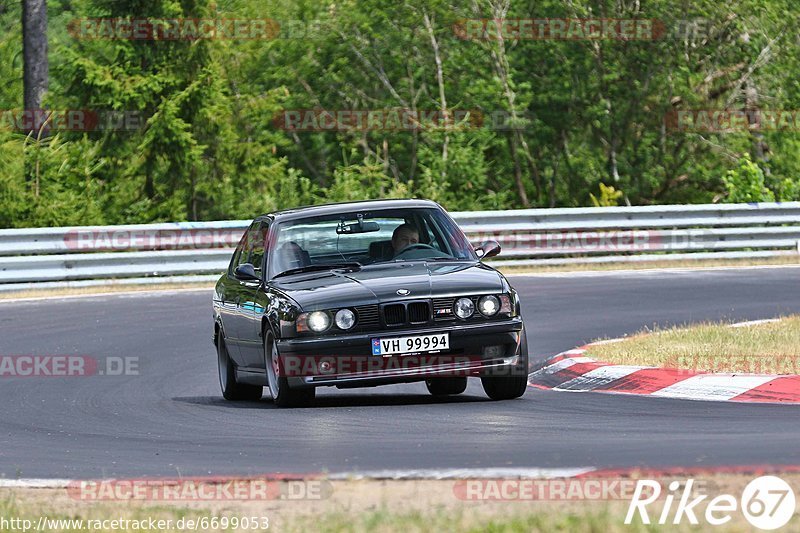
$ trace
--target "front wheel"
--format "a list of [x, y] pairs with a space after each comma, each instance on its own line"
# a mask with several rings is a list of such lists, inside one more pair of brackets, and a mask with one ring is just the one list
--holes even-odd
[[279, 407], [290, 407], [307, 405], [313, 401], [315, 397], [315, 388], [294, 389], [289, 386], [287, 377], [281, 375], [281, 364], [280, 357], [276, 343], [268, 339], [265, 343], [265, 364], [269, 388], [274, 402]]
[[518, 366], [509, 372], [513, 375], [499, 376], [486, 376], [481, 378], [482, 384], [485, 392], [490, 399], [495, 400], [506, 400], [520, 397], [526, 392], [528, 384], [528, 356], [527, 333], [525, 329], [522, 329], [520, 343], [517, 354], [520, 359]]
[[248, 400], [253, 401], [261, 399], [263, 388], [264, 387], [237, 383], [234, 363], [231, 361], [222, 332], [220, 331], [217, 343], [218, 366], [219, 380], [221, 389], [223, 396], [226, 400], [237, 401]]
[[493, 400], [506, 400], [521, 397], [527, 389], [528, 383], [527, 376], [499, 376], [495, 377], [482, 377], [481, 380], [485, 393]]

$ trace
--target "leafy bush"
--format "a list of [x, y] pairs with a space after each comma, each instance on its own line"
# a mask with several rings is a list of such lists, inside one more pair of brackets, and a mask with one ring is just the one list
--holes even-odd
[[735, 169], [729, 170], [723, 178], [723, 182], [726, 188], [727, 192], [726, 202], [731, 203], [766, 202], [771, 202], [775, 200], [775, 196], [773, 192], [765, 186], [765, 181], [764, 172], [751, 160], [749, 155], [745, 154], [739, 161], [739, 166]]

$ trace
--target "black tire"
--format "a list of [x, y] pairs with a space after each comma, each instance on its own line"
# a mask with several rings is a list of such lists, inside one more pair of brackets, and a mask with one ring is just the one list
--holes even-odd
[[485, 392], [490, 399], [495, 400], [505, 400], [514, 399], [522, 396], [526, 392], [528, 385], [528, 356], [527, 337], [526, 330], [523, 328], [519, 352], [520, 360], [518, 366], [511, 370], [511, 375], [497, 376], [486, 376], [481, 378], [482, 384]]
[[429, 392], [434, 396], [455, 395], [463, 393], [466, 389], [467, 385], [467, 377], [445, 377], [435, 378], [426, 379], [426, 385]]
[[265, 335], [264, 351], [265, 361], [265, 367], [267, 378], [268, 387], [272, 396], [275, 405], [279, 407], [291, 407], [304, 406], [313, 402], [316, 390], [314, 387], [304, 388], [290, 388], [287, 377], [282, 375], [282, 365], [276, 344], [269, 337]]
[[520, 397], [526, 392], [528, 384], [527, 376], [502, 376], [498, 377], [482, 377], [481, 380], [485, 393], [493, 400], [506, 400]]
[[218, 368], [220, 385], [223, 397], [227, 400], [232, 401], [254, 401], [258, 400], [262, 397], [263, 387], [254, 385], [244, 384], [240, 384], [236, 380], [235, 366], [228, 353], [223, 334], [220, 330], [217, 342]]

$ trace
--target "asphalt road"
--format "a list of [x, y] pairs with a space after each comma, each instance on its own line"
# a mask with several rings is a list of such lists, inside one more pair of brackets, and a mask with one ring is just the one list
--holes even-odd
[[[0, 378], [0, 477], [68, 478], [130, 476], [214, 475], [422, 468], [694, 466], [707, 465], [800, 464], [800, 407], [773, 405], [752, 405], [529, 390], [521, 400], [488, 402], [476, 379], [462, 396], [446, 400], [430, 398], [423, 384], [352, 390], [320, 389], [316, 409], [275, 409], [269, 400], [249, 403], [227, 403], [220, 398], [211, 330], [210, 293], [204, 291], [99, 297], [0, 304], [0, 355], [80, 354], [95, 357], [138, 357], [139, 375], [120, 376]], [[539, 359], [599, 337], [623, 335], [648, 326], [721, 319], [750, 320], [800, 312], [800, 268], [759, 269], [510, 278], [521, 292], [532, 354]]]

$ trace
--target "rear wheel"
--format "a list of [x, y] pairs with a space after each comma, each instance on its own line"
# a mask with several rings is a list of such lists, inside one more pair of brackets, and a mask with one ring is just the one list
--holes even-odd
[[224, 337], [220, 330], [217, 343], [218, 366], [219, 380], [221, 389], [223, 396], [226, 400], [237, 401], [248, 400], [253, 401], [258, 400], [262, 397], [263, 388], [260, 386], [241, 384], [236, 381], [235, 366], [229, 355]]
[[455, 395], [463, 393], [467, 386], [467, 377], [449, 377], [447, 378], [431, 378], [426, 380], [426, 385], [429, 392], [434, 396]]
[[299, 389], [295, 388], [290, 388], [287, 377], [281, 375], [281, 364], [280, 357], [276, 343], [269, 338], [265, 343], [265, 362], [268, 384], [274, 403], [280, 407], [289, 407], [306, 405], [312, 402], [315, 397], [315, 388], [312, 387]]

